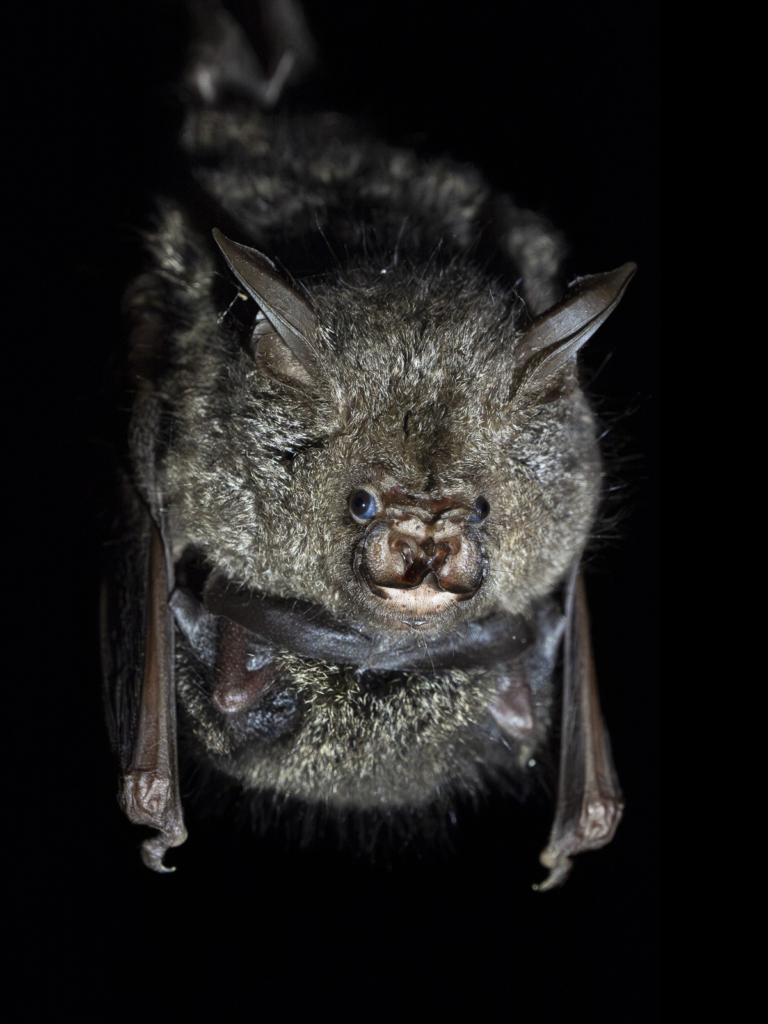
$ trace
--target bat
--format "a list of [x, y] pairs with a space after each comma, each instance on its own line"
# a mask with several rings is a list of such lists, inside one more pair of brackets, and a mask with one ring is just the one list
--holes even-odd
[[624, 806], [597, 693], [581, 564], [600, 506], [603, 474], [595, 418], [580, 382], [577, 354], [620, 302], [636, 266], [563, 281], [564, 240], [545, 218], [492, 191], [477, 170], [388, 144], [335, 112], [289, 113], [281, 101], [311, 73], [315, 53], [301, 10], [292, 0], [259, 4], [260, 60], [242, 26], [216, 2], [189, 5], [195, 38], [184, 77], [186, 116], [180, 140], [191, 174], [183, 199], [163, 199], [147, 242], [148, 266], [125, 294], [132, 325], [130, 367], [134, 396], [127, 469], [121, 474], [121, 518], [101, 605], [107, 722], [120, 769], [120, 804], [130, 820], [154, 830], [141, 847], [146, 866], [165, 873], [165, 853], [187, 839], [179, 783], [179, 753], [267, 801], [317, 806], [334, 815], [440, 812], [458, 795], [529, 777], [556, 732], [559, 736], [557, 792], [552, 831], [540, 861], [550, 871], [540, 890], [562, 883], [576, 854], [610, 842]]

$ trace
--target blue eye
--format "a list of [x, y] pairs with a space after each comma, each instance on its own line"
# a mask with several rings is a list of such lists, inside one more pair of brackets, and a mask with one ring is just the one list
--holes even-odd
[[349, 509], [352, 515], [355, 519], [363, 521], [371, 519], [376, 513], [376, 501], [374, 495], [364, 489], [359, 489], [352, 494], [349, 500]]
[[469, 518], [469, 522], [473, 523], [477, 523], [486, 518], [490, 511], [490, 505], [484, 497], [480, 496], [476, 500], [473, 505], [473, 512]]

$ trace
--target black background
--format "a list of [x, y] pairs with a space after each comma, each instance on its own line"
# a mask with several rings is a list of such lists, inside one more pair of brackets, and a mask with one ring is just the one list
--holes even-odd
[[[657, 1014], [658, 676], [656, 609], [657, 240], [656, 33], [655, 6], [608, 2], [491, 4], [392, 0], [387, 3], [316, 2], [305, 5], [325, 61], [327, 104], [369, 117], [391, 141], [414, 141], [482, 168], [493, 184], [547, 214], [570, 238], [573, 274], [605, 271], [633, 258], [641, 267], [618, 310], [589, 344], [587, 367], [600, 370], [593, 387], [621, 457], [615, 463], [624, 515], [612, 542], [596, 547], [588, 578], [601, 697], [627, 802], [626, 816], [611, 847], [580, 858], [565, 888], [545, 895], [531, 891], [548, 825], [547, 808], [524, 809], [495, 796], [477, 813], [464, 808], [449, 851], [411, 851], [374, 866], [324, 842], [299, 850], [275, 835], [254, 839], [228, 821], [190, 821], [190, 841], [171, 856], [179, 871], [168, 878], [152, 875], [138, 861], [136, 832], [122, 818], [115, 802], [116, 777], [101, 721], [97, 621], [100, 546], [108, 516], [104, 469], [111, 464], [110, 438], [120, 421], [108, 382], [124, 351], [118, 310], [122, 288], [141, 265], [139, 229], [147, 223], [154, 191], [171, 187], [175, 112], [172, 83], [183, 53], [173, 3], [80, 4], [46, 22], [44, 37], [30, 26], [19, 44], [45, 47], [45, 58], [32, 76], [42, 98], [31, 130], [38, 152], [20, 141], [13, 151], [30, 186], [30, 209], [44, 207], [46, 219], [29, 231], [33, 261], [22, 314], [27, 324], [43, 322], [42, 341], [17, 343], [13, 352], [33, 361], [10, 400], [20, 402], [10, 452], [19, 456], [20, 501], [10, 545], [22, 550], [32, 590], [22, 601], [23, 657], [13, 690], [23, 706], [8, 728], [9, 818], [13, 823], [12, 898], [16, 908], [21, 1006], [102, 1014], [116, 1021], [155, 1018], [292, 1020], [309, 1013], [348, 1019], [439, 1019], [453, 1014], [528, 1022], [654, 1020]], [[34, 399], [24, 381], [35, 378]]]

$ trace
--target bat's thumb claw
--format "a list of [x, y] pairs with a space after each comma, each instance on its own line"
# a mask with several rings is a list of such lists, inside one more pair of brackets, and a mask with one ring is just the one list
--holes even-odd
[[557, 887], [563, 884], [571, 872], [573, 865], [571, 858], [562, 853], [553, 856], [549, 846], [541, 854], [539, 859], [543, 866], [550, 869], [547, 877], [543, 882], [535, 884], [531, 887], [537, 891], [546, 891]]
[[173, 873], [177, 868], [164, 864], [164, 857], [170, 847], [182, 844], [186, 836], [186, 831], [182, 839], [162, 833], [146, 840], [141, 844], [141, 857], [145, 866], [158, 873]]

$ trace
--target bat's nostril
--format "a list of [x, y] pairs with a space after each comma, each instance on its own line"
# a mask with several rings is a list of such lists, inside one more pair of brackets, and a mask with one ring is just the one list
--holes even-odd
[[427, 567], [431, 571], [437, 572], [446, 563], [450, 556], [450, 548], [448, 544], [444, 542], [435, 546], [435, 549], [431, 555], [427, 563]]
[[382, 522], [376, 525], [367, 535], [360, 548], [358, 558], [359, 578], [376, 596], [390, 599], [390, 590], [433, 591], [463, 599], [477, 592], [485, 579], [488, 564], [484, 550], [474, 539], [464, 536], [460, 531], [436, 541], [433, 536], [417, 537]]

